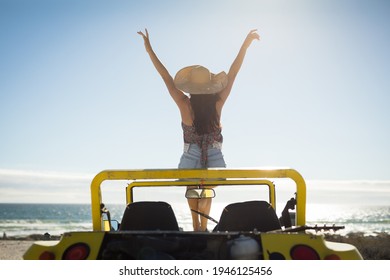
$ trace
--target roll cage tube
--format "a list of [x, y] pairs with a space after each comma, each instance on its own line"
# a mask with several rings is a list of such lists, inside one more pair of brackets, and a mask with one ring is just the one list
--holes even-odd
[[212, 169], [157, 169], [135, 170], [106, 170], [97, 174], [92, 181], [91, 186], [91, 198], [92, 222], [94, 231], [100, 231], [102, 226], [101, 210], [100, 206], [102, 202], [101, 189], [101, 184], [107, 180], [144, 180], [179, 179], [198, 178], [204, 184], [204, 180], [220, 180], [221, 185], [224, 185], [224, 179], [257, 179], [288, 178], [294, 181], [296, 185], [296, 197], [297, 201], [296, 210], [296, 226], [304, 226], [306, 222], [305, 212], [306, 210], [306, 184], [300, 173], [293, 169], [286, 168], [272, 169], [240, 169], [214, 168]]
[[217, 186], [221, 185], [225, 186], [230, 185], [246, 185], [244, 186], [253, 185], [267, 185], [269, 190], [269, 202], [276, 210], [276, 203], [275, 186], [272, 181], [266, 180], [251, 180], [247, 179], [243, 180], [234, 180], [230, 179], [221, 181], [221, 178], [219, 181], [209, 180], [206, 181], [197, 179], [188, 179], [184, 180], [150, 180], [134, 181], [128, 184], [126, 191], [126, 204], [133, 203], [133, 189], [137, 187], [161, 187], [184, 186], [197, 186], [201, 185], [208, 186]]

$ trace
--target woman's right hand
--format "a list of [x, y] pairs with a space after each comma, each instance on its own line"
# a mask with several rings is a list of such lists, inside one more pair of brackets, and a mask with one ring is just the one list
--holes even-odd
[[151, 44], [150, 43], [148, 30], [145, 27], [145, 33], [141, 32], [143, 31], [136, 32], [143, 37], [146, 51], [148, 52], [152, 50]]

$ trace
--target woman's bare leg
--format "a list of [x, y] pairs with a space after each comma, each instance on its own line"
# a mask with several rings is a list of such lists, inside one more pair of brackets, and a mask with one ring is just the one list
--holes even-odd
[[[193, 225], [194, 232], [195, 231], [200, 231], [201, 229], [199, 218], [199, 215], [196, 213], [192, 211], [191, 212], [192, 219]], [[197, 211], [201, 211], [199, 209], [199, 205], [198, 203], [199, 199], [187, 199], [190, 210], [192, 209]]]
[[[198, 206], [198, 211], [207, 215], [211, 214], [210, 213], [212, 200], [211, 198], [201, 198], [203, 199], [199, 199]], [[200, 231], [206, 231], [207, 229], [208, 218], [201, 216], [200, 219]]]

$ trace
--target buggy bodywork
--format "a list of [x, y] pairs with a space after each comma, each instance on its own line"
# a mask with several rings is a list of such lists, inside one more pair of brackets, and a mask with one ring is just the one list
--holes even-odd
[[[286, 168], [266, 169], [185, 169], [133, 170], [110, 170], [99, 172], [92, 181], [91, 189], [92, 230], [87, 232], [65, 232], [59, 241], [38, 241], [24, 254], [24, 259], [286, 259], [363, 259], [355, 247], [348, 244], [325, 241], [323, 236], [312, 232], [310, 229], [325, 230], [339, 229], [335, 226], [311, 227], [306, 224], [306, 183], [300, 173], [293, 169]], [[180, 226], [170, 204], [164, 201], [135, 201], [135, 190], [139, 188], [157, 188], [176, 187], [180, 188], [187, 187], [199, 188], [199, 200], [210, 195], [203, 191], [210, 189], [211, 194], [215, 193], [214, 187], [218, 186], [218, 190], [224, 186], [233, 186], [239, 195], [241, 186], [266, 186], [268, 193], [266, 200], [257, 198], [227, 204], [222, 213], [218, 223], [211, 232], [184, 231]], [[124, 181], [128, 182], [125, 193], [126, 199], [123, 216], [118, 226], [112, 218], [109, 210], [104, 207], [101, 185], [107, 181]], [[289, 200], [279, 219], [276, 214], [276, 195], [278, 187], [272, 182], [276, 179], [289, 179], [295, 184], [295, 197]], [[295, 213], [288, 211], [295, 209]]]

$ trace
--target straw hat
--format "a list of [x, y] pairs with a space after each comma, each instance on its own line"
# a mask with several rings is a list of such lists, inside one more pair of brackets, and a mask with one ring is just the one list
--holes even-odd
[[228, 78], [225, 72], [220, 72], [219, 74], [215, 74], [211, 73], [208, 69], [202, 66], [198, 65], [192, 65], [184, 68], [178, 71], [174, 79], [174, 83], [178, 89], [191, 94], [212, 94], [220, 92], [227, 86]]

